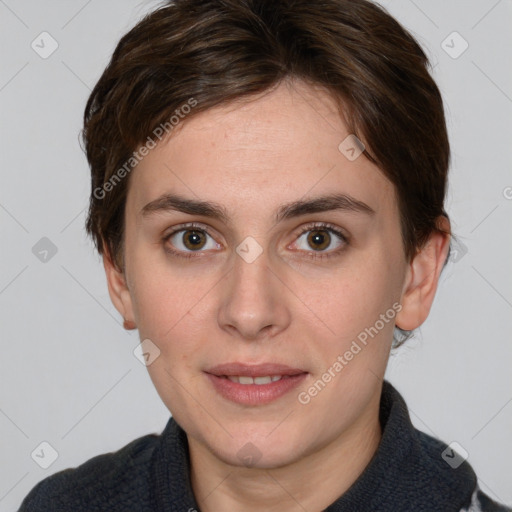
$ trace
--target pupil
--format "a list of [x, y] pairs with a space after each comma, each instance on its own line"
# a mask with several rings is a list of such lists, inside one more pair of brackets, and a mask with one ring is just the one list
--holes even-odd
[[329, 245], [330, 240], [330, 236], [325, 234], [325, 231], [312, 231], [309, 237], [310, 243], [318, 247], [311, 247], [315, 250], [319, 250], [323, 249]]
[[202, 239], [201, 234], [197, 231], [190, 231], [189, 230], [188, 235], [184, 235], [184, 244], [189, 248], [195, 248], [202, 243]]

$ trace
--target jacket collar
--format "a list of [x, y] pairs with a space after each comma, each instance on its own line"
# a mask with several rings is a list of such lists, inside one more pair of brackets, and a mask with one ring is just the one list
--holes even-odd
[[[383, 434], [378, 448], [373, 458], [358, 479], [341, 497], [328, 507], [324, 512], [357, 512], [362, 511], [396, 512], [418, 510], [457, 512], [467, 504], [476, 485], [476, 476], [466, 461], [454, 470], [442, 457], [445, 444], [415, 429], [411, 422], [405, 402], [396, 389], [388, 382], [384, 380], [380, 405], [380, 418]], [[201, 511], [194, 497], [190, 481], [190, 464], [187, 435], [171, 417], [161, 436], [152, 460], [151, 478], [153, 508], [159, 512], [191, 512]]]

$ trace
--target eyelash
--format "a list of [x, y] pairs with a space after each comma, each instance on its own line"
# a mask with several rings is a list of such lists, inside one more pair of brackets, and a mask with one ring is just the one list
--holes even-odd
[[[340, 238], [343, 243], [342, 247], [328, 252], [317, 252], [305, 251], [312, 260], [321, 260], [340, 256], [349, 244], [348, 237], [343, 234], [332, 224], [320, 222], [313, 222], [302, 227], [300, 232], [296, 235], [296, 239], [300, 238], [303, 234], [313, 230], [326, 231], [333, 233]], [[196, 223], [190, 223], [177, 226], [173, 231], [165, 235], [162, 240], [165, 246], [165, 251], [171, 255], [187, 259], [203, 256], [199, 256], [203, 251], [192, 252], [187, 252], [171, 249], [167, 244], [170, 238], [181, 231], [196, 230], [211, 236], [207, 229]]]

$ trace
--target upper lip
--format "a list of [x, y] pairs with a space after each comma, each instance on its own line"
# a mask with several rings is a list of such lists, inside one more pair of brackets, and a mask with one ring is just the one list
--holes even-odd
[[242, 376], [257, 377], [282, 375], [296, 375], [306, 373], [305, 371], [297, 368], [293, 368], [286, 365], [267, 363], [252, 365], [236, 362], [232, 362], [228, 363], [220, 364], [205, 370], [207, 373], [219, 376]]

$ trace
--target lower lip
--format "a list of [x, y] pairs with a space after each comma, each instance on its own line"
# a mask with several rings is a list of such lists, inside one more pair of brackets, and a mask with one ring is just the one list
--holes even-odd
[[271, 382], [267, 384], [241, 384], [230, 380], [226, 377], [221, 377], [206, 373], [216, 390], [225, 398], [236, 403], [246, 405], [261, 405], [269, 403], [275, 400], [286, 394], [298, 386], [305, 378], [309, 374], [305, 373], [291, 376], [284, 376], [279, 381]]

